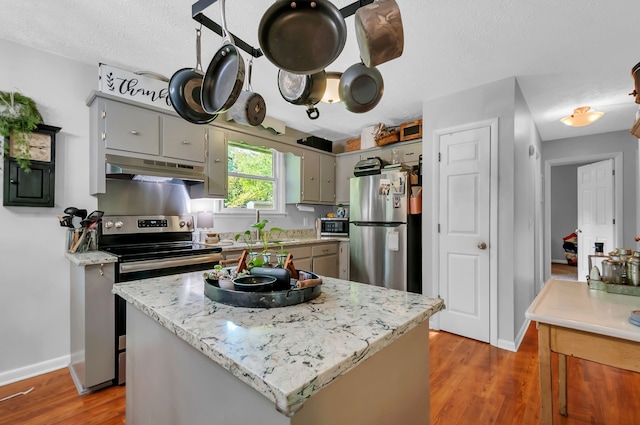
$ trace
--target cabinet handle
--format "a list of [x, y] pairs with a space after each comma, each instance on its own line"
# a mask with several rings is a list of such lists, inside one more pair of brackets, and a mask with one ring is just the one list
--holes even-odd
[[132, 130], [129, 132], [133, 135], [138, 135], [139, 133], [139, 132], [135, 130]]
[[311, 179], [309, 180], [312, 180], [313, 182], [314, 178], [313, 176], [309, 178]]
[[10, 179], [10, 183], [16, 185], [17, 183], [17, 181], [13, 179]]
[[403, 154], [406, 156], [414, 155], [415, 152], [409, 152], [407, 153]]
[[219, 159], [215, 159], [214, 161], [215, 163], [219, 163], [222, 161]]
[[191, 143], [187, 140], [183, 140], [182, 143], [183, 145], [187, 145]]
[[104, 276], [104, 269], [103, 271], [104, 264], [100, 264], [100, 268], [99, 270], [100, 276]]

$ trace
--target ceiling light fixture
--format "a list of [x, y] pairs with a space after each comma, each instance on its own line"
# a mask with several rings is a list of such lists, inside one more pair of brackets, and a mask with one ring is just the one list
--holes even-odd
[[573, 113], [569, 116], [564, 117], [560, 121], [566, 125], [576, 127], [585, 126], [593, 123], [603, 116], [604, 112], [592, 110], [590, 106], [583, 106], [575, 109]]
[[327, 103], [339, 103], [341, 99], [339, 95], [339, 87], [340, 79], [343, 73], [337, 72], [326, 72], [326, 89], [321, 101]]

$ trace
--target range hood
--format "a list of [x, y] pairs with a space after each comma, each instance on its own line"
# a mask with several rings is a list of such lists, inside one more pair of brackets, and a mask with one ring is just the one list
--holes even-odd
[[117, 155], [105, 154], [106, 166], [105, 170], [107, 178], [136, 180], [162, 182], [172, 180], [182, 180], [200, 182], [204, 181], [206, 176], [204, 166], [197, 166], [164, 160], [155, 160], [127, 157]]

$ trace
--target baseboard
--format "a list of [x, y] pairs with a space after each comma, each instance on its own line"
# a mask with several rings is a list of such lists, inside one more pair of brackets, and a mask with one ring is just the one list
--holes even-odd
[[554, 263], [563, 264], [567, 265], [568, 264], [566, 259], [552, 259], [551, 262]]
[[66, 367], [67, 367], [70, 362], [70, 355], [66, 355], [61, 357], [49, 360], [39, 363], [16, 369], [0, 373], [0, 386], [6, 385], [46, 373]]
[[524, 338], [529, 327], [531, 321], [528, 319], [526, 319], [518, 333], [516, 337], [515, 344], [515, 351], [517, 352]]

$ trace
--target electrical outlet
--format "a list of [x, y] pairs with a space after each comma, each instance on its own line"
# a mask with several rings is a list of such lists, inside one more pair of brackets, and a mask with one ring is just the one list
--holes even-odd
[[308, 219], [307, 217], [303, 217], [303, 227], [307, 227], [308, 225]]

